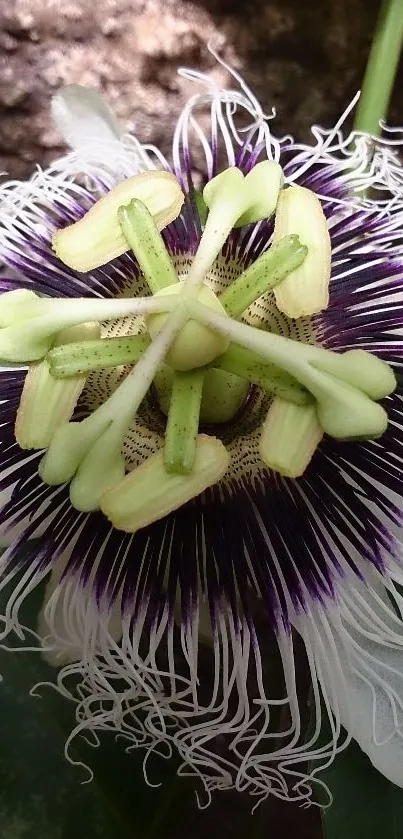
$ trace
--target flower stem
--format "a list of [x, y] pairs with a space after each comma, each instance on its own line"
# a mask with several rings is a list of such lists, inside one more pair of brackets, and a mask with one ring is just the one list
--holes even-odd
[[300, 266], [304, 260], [308, 251], [306, 247], [302, 245], [297, 236], [288, 235], [265, 252], [233, 282], [226, 288], [219, 298], [227, 313], [231, 317], [238, 319], [248, 307], [268, 290], [272, 289], [290, 273]]
[[148, 335], [141, 334], [72, 343], [59, 346], [51, 350], [48, 354], [46, 360], [48, 362], [51, 374], [56, 378], [66, 378], [104, 368], [114, 367], [127, 364], [135, 364], [140, 358], [151, 342]]
[[354, 125], [355, 130], [365, 132], [375, 136], [379, 135], [380, 131], [379, 122], [386, 117], [402, 45], [403, 33], [403, 7], [402, 0], [383, 0], [380, 11], [371, 47], [363, 83], [361, 96], [358, 105]]
[[169, 411], [165, 437], [164, 460], [165, 469], [169, 472], [175, 472], [179, 474], [189, 474], [192, 470], [196, 453], [196, 444], [198, 429], [204, 377], [204, 370], [174, 373]]

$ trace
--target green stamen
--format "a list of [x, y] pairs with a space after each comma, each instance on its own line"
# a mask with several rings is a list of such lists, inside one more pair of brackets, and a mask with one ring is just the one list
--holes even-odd
[[40, 475], [45, 483], [56, 485], [71, 480], [80, 466], [80, 483], [73, 496], [84, 499], [80, 487], [91, 487], [91, 508], [93, 509], [104, 488], [103, 482], [99, 480], [99, 474], [96, 457], [85, 457], [102, 436], [104, 448], [102, 455], [102, 461], [107, 467], [114, 457], [119, 459], [125, 435], [130, 424], [151, 384], [155, 374], [173, 341], [185, 322], [187, 314], [183, 307], [179, 307], [172, 314], [157, 337], [122, 383], [96, 411], [80, 423], [68, 423], [58, 429], [40, 465]]
[[52, 376], [59, 378], [65, 378], [76, 375], [117, 366], [136, 363], [150, 344], [149, 335], [142, 334], [132, 336], [107, 338], [90, 341], [74, 343], [57, 347], [51, 350], [46, 357]]
[[180, 474], [189, 474], [192, 470], [196, 452], [196, 444], [203, 387], [204, 371], [191, 372], [175, 372], [173, 379], [168, 418], [165, 435], [164, 460], [165, 469], [169, 472], [174, 472]]
[[233, 282], [224, 291], [219, 298], [227, 313], [231, 317], [238, 319], [251, 304], [265, 293], [279, 284], [290, 273], [302, 264], [308, 252], [306, 247], [300, 243], [298, 236], [288, 235], [264, 253]]
[[261, 356], [236, 344], [232, 343], [224, 354], [214, 361], [214, 367], [237, 375], [262, 388], [267, 391], [295, 404], [302, 405], [312, 402], [312, 397], [306, 389], [302, 387], [298, 381], [279, 367], [262, 360]]
[[303, 475], [315, 451], [323, 436], [323, 430], [319, 422], [315, 405], [309, 405], [303, 406], [292, 404], [280, 398], [275, 398], [272, 403], [263, 426], [260, 444], [260, 454], [264, 463], [275, 471], [285, 476], [295, 478]]
[[[343, 439], [348, 438], [373, 438], [383, 434], [387, 425], [387, 415], [381, 406], [375, 403], [364, 393], [332, 375], [323, 373], [313, 367], [316, 356], [321, 362], [325, 354], [334, 355], [328, 351], [310, 345], [302, 344], [274, 334], [268, 333], [221, 316], [196, 301], [191, 301], [188, 306], [192, 314], [204, 323], [234, 341], [259, 354], [265, 359], [277, 365], [293, 376], [312, 393], [318, 403], [317, 407], [319, 420], [324, 430], [331, 436]], [[371, 355], [366, 353], [366, 360], [363, 366], [363, 375], [367, 376]], [[391, 371], [387, 370], [384, 377], [385, 390], [389, 385]], [[378, 359], [374, 358], [374, 368], [379, 376]], [[336, 354], [335, 358], [343, 358]]]
[[151, 291], [154, 294], [160, 290], [175, 284], [178, 280], [177, 275], [158, 228], [151, 214], [145, 205], [139, 199], [133, 199], [128, 206], [118, 208], [118, 219], [123, 233], [127, 242], [134, 254]]
[[149, 313], [170, 311], [178, 301], [172, 294], [163, 297], [129, 298], [110, 299], [105, 298], [49, 299], [40, 299], [46, 313], [0, 330], [0, 359], [13, 362], [26, 362], [39, 360], [49, 351], [57, 333], [64, 329], [87, 322], [100, 322]]

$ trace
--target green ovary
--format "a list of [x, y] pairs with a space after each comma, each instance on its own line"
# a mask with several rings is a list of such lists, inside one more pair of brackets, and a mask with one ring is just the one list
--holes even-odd
[[[166, 361], [174, 369], [180, 371], [189, 371], [209, 364], [227, 349], [229, 342], [226, 338], [201, 324], [191, 319], [185, 325], [167, 353]], [[198, 293], [198, 300], [219, 314], [226, 315], [225, 310], [215, 294], [205, 283]], [[146, 320], [148, 330], [152, 340], [156, 337], [166, 321], [166, 314], [149, 316]], [[170, 294], [179, 294], [182, 290], [182, 284], [178, 283], [157, 292], [155, 296]]]
[[[249, 391], [250, 385], [248, 381], [234, 374], [218, 369], [211, 368], [207, 370], [204, 378], [200, 411], [200, 424], [220, 424], [230, 421], [238, 412], [241, 408]], [[169, 408], [174, 376], [174, 369], [166, 364], [162, 364], [154, 379], [154, 387], [160, 409], [167, 417]]]

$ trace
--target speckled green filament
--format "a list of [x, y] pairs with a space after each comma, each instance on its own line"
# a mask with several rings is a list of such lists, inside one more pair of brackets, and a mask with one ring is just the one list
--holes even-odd
[[118, 211], [118, 219], [124, 236], [135, 256], [151, 291], [154, 295], [157, 291], [174, 284], [178, 280], [175, 270], [160, 233], [150, 212], [142, 201], [135, 198], [126, 206], [120, 207]]
[[261, 387], [274, 395], [279, 396], [294, 404], [303, 405], [312, 401], [312, 397], [306, 389], [300, 385], [296, 379], [272, 363], [265, 362], [255, 353], [235, 344], [231, 344], [227, 351], [214, 361], [214, 367], [235, 374], [251, 383]]
[[196, 441], [197, 437], [204, 376], [204, 371], [175, 372], [173, 380], [170, 404], [165, 437], [164, 460], [165, 469], [169, 472], [174, 472], [180, 474], [188, 474], [192, 471], [196, 450]]
[[148, 335], [141, 335], [101, 339], [85, 342], [79, 342], [60, 346], [50, 351], [47, 357], [51, 374], [57, 378], [64, 378], [93, 371], [99, 369], [114, 367], [124, 364], [135, 364], [149, 345], [150, 341]]
[[301, 244], [298, 236], [287, 235], [263, 254], [233, 282], [226, 288], [219, 298], [227, 313], [230, 317], [239, 318], [250, 305], [267, 291], [274, 288], [290, 273], [302, 264], [307, 254], [307, 248]]

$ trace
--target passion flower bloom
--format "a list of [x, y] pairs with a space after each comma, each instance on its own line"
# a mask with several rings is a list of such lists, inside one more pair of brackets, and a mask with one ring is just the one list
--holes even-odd
[[[0, 279], [0, 319], [1, 443], [1, 587], [6, 593], [1, 645], [37, 647], [58, 667], [57, 688], [76, 703], [77, 726], [73, 732], [115, 730], [133, 747], [180, 755], [182, 774], [193, 775], [209, 799], [213, 790], [233, 787], [263, 799], [269, 794], [309, 802], [320, 771], [353, 736], [383, 775], [403, 786], [403, 679], [401, 505], [403, 489], [402, 326], [403, 171], [398, 157], [399, 133], [380, 141], [361, 134], [342, 137], [342, 120], [329, 132], [314, 126], [312, 146], [274, 137], [259, 103], [238, 76], [239, 90], [221, 90], [208, 77], [185, 71], [203, 89], [187, 102], [174, 131], [171, 161], [124, 133], [97, 95], [75, 86], [59, 93], [54, 102], [55, 122], [74, 151], [28, 181], [4, 183], [0, 195], [0, 257], [6, 268]], [[36, 632], [22, 625], [21, 608], [27, 596], [45, 580], [46, 593]], [[319, 739], [324, 717], [330, 722], [330, 742]], [[309, 710], [304, 689], [307, 673], [312, 685]]]

